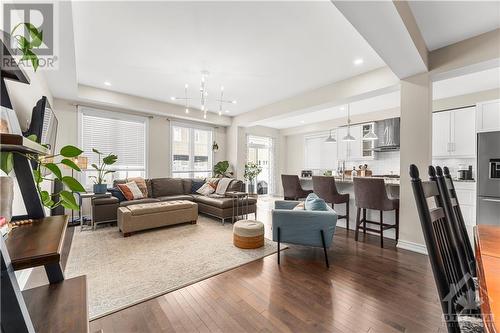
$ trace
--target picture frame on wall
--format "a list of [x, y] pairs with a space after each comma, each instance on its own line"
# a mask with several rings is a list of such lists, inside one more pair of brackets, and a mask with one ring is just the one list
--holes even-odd
[[0, 110], [0, 133], [13, 134], [23, 135], [21, 130], [17, 116], [14, 110], [8, 108], [1, 105]]

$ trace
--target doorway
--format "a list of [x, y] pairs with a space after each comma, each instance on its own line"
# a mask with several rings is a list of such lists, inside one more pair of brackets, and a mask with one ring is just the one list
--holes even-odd
[[273, 138], [260, 136], [248, 135], [247, 138], [247, 162], [253, 162], [262, 168], [261, 173], [257, 176], [255, 184], [256, 184], [255, 192], [260, 195], [265, 195], [274, 193], [274, 166], [273, 159], [274, 151]]

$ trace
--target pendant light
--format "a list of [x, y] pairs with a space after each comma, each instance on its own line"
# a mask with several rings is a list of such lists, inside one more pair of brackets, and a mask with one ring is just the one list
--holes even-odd
[[345, 142], [351, 142], [356, 140], [350, 133], [350, 125], [351, 121], [350, 116], [350, 107], [348, 103], [347, 106], [347, 118], [348, 116], [347, 123], [347, 134], [342, 140]]
[[335, 143], [337, 142], [335, 138], [332, 135], [332, 130], [330, 130], [329, 136], [325, 141], [325, 143]]

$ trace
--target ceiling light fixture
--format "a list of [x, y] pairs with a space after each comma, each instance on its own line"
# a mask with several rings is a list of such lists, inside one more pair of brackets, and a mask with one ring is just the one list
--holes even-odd
[[[209, 73], [208, 71], [201, 71], [200, 96], [200, 104], [201, 104], [200, 108], [203, 113], [203, 119], [207, 119], [208, 105], [207, 107], [208, 95], [207, 84]], [[224, 97], [224, 88], [222, 85], [220, 88], [220, 99], [215, 99], [219, 104], [219, 108], [218, 113], [221, 117], [223, 113], [222, 110], [224, 104], [236, 104], [236, 100], [226, 100], [222, 97]], [[184, 97], [171, 97], [171, 100], [174, 101], [180, 100], [185, 102], [186, 113], [189, 113], [189, 108], [188, 101], [194, 98], [189, 97], [187, 92], [188, 88], [188, 83], [185, 86], [185, 92]]]
[[335, 138], [332, 135], [332, 130], [330, 129], [329, 137], [325, 140], [325, 143], [335, 143], [337, 142]]
[[354, 60], [353, 63], [354, 65], [358, 66], [364, 63], [364, 60], [362, 58], [358, 58]]
[[107, 86], [111, 86], [111, 83], [108, 81], [104, 81], [104, 85]]
[[351, 142], [356, 140], [355, 137], [350, 134], [350, 126], [351, 122], [350, 113], [350, 107], [348, 103], [347, 106], [347, 135], [343, 137], [342, 141], [343, 140], [345, 142]]

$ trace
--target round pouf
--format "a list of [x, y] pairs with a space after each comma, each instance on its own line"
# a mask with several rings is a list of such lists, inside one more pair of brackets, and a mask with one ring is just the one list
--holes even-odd
[[261, 247], [264, 245], [264, 224], [261, 222], [253, 220], [241, 220], [234, 223], [233, 230], [233, 243], [236, 247], [246, 249], [253, 249]]

